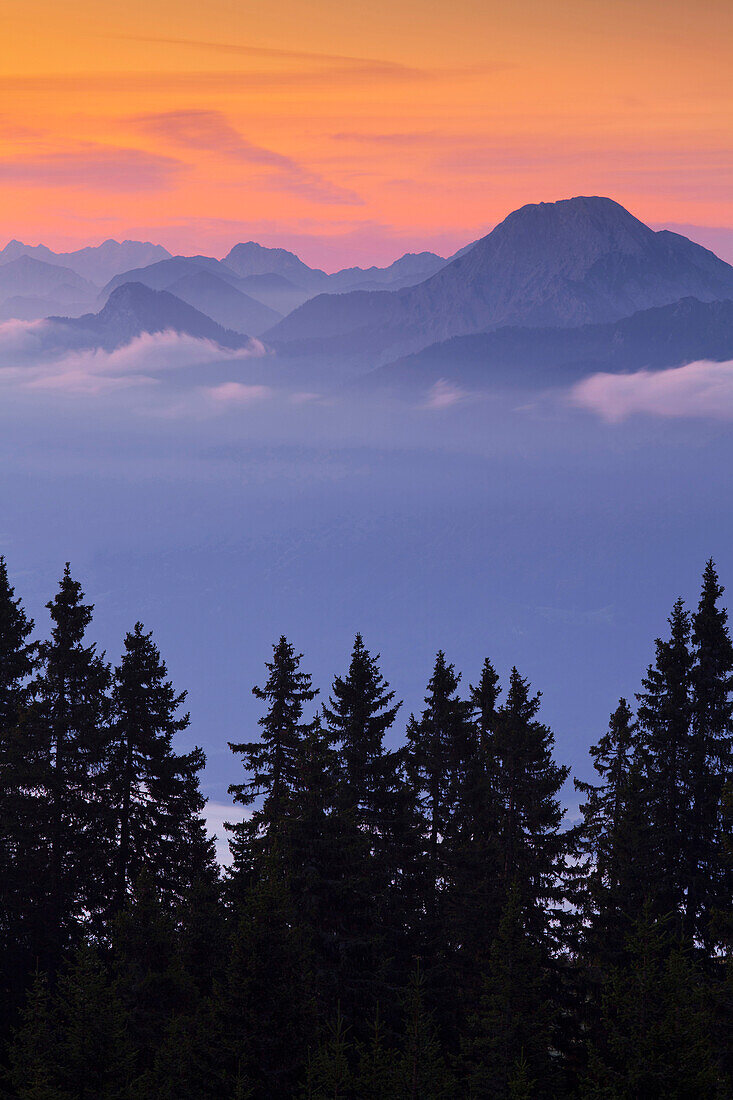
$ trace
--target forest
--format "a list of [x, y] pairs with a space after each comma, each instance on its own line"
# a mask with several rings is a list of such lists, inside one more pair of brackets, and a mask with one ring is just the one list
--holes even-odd
[[[116, 668], [90, 639], [93, 609], [68, 566], [49, 605], [51, 632], [41, 640], [0, 561], [0, 1096], [5, 1100], [508, 1100], [725, 1100], [733, 1095], [733, 650], [721, 584], [712, 560], [705, 568], [697, 607], [677, 601], [634, 695], [613, 703], [607, 728], [588, 732], [595, 782], [575, 780], [556, 757], [553, 732], [542, 722], [540, 693], [514, 668], [503, 684], [488, 657], [476, 655], [480, 674], [471, 685], [439, 651], [420, 712], [406, 716], [375, 654], [358, 634], [339, 676], [319, 694], [291, 641], [277, 640], [254, 690], [262, 717], [231, 746], [232, 801], [247, 812], [228, 827], [232, 863], [221, 869], [204, 819], [203, 750], [179, 751], [177, 740], [188, 727], [184, 692], [173, 684], [155, 640], [140, 622], [127, 635]], [[574, 784], [581, 804], [577, 818], [566, 811]]]

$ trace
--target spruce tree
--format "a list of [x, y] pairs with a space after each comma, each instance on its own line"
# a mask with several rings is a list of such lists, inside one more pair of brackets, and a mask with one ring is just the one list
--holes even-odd
[[354, 1075], [354, 1094], [361, 1100], [391, 1100], [396, 1094], [396, 1082], [397, 1062], [394, 1050], [387, 1045], [384, 1025], [377, 1010], [368, 1038], [358, 1046], [358, 1060]]
[[167, 676], [167, 669], [151, 636], [139, 622], [126, 637], [122, 661], [114, 673], [112, 734], [108, 760], [109, 775], [108, 782], [114, 814], [114, 882], [111, 890], [113, 909], [120, 911], [137, 879], [144, 872], [167, 904], [180, 905], [199, 878], [212, 876], [214, 843], [207, 838], [202, 815], [204, 800], [199, 787], [199, 774], [206, 760], [200, 748], [179, 755], [174, 748], [174, 737], [188, 728], [189, 716], [180, 712], [186, 693], [177, 694]]
[[464, 1003], [463, 1011], [470, 1011], [475, 1007], [480, 985], [480, 973], [487, 963], [490, 945], [496, 932], [504, 901], [500, 872], [499, 843], [500, 810], [495, 742], [499, 679], [489, 659], [484, 662], [478, 685], [470, 688], [471, 721], [465, 727], [461, 750], [456, 756], [453, 772], [451, 800], [452, 810], [446, 829], [445, 839], [448, 871], [445, 904], [449, 940], [454, 958], [456, 986]]
[[319, 1044], [316, 1050], [309, 1054], [305, 1085], [302, 1095], [304, 1100], [342, 1100], [353, 1095], [353, 1078], [350, 1062], [351, 1045], [348, 1028], [339, 1009], [333, 1022], [329, 1025], [326, 1036]]
[[334, 680], [328, 705], [323, 710], [329, 741], [337, 747], [337, 768], [332, 827], [337, 838], [335, 877], [336, 949], [340, 974], [337, 997], [348, 1020], [363, 1020], [373, 1013], [388, 976], [382, 973], [385, 958], [392, 956], [397, 946], [393, 941], [402, 901], [398, 883], [409, 835], [408, 801], [399, 752], [389, 751], [384, 744], [384, 737], [393, 724], [400, 705], [380, 672], [378, 661], [365, 647], [361, 635], [357, 634], [347, 675]]
[[213, 1019], [209, 1034], [214, 1036], [214, 1046], [219, 1052], [223, 1096], [234, 1097], [246, 1087], [254, 1100], [293, 1100], [304, 1078], [308, 1050], [315, 1047], [318, 1034], [310, 951], [291, 891], [282, 878], [282, 869], [276, 852], [272, 852], [271, 866], [262, 866], [260, 876], [235, 911], [231, 951], [224, 979], [213, 998]]
[[670, 641], [656, 640], [656, 664], [649, 668], [639, 697], [638, 717], [641, 728], [640, 753], [645, 798], [649, 814], [648, 847], [653, 878], [647, 880], [647, 889], [659, 914], [681, 915], [687, 884], [686, 880], [687, 848], [690, 836], [691, 700], [692, 655], [690, 651], [690, 619], [682, 601], [677, 600], [669, 620]]
[[470, 1098], [477, 1100], [510, 1100], [524, 1078], [541, 1082], [535, 1096], [557, 1097], [557, 1083], [550, 1059], [550, 1047], [553, 1018], [547, 962], [536, 942], [535, 932], [515, 881], [510, 888], [483, 980], [483, 987], [478, 1008], [469, 1019], [464, 1039], [461, 1062]]
[[23, 991], [27, 974], [33, 967], [32, 948], [37, 936], [31, 931], [37, 906], [34, 894], [41, 879], [44, 863], [38, 844], [37, 830], [39, 817], [37, 781], [43, 758], [42, 746], [33, 742], [28, 715], [32, 699], [30, 679], [37, 666], [37, 645], [30, 640], [34, 625], [27, 616], [9, 581], [5, 559], [0, 556], [0, 1043], [7, 1037], [9, 1025]]
[[111, 930], [111, 939], [114, 979], [126, 1016], [128, 1034], [134, 1053], [134, 1078], [142, 1078], [151, 1071], [169, 1029], [180, 1017], [186, 1019], [195, 1013], [198, 1003], [197, 991], [193, 980], [185, 971], [182, 963], [177, 923], [168, 903], [162, 897], [153, 880], [143, 873], [138, 879], [123, 909], [114, 919]]
[[733, 648], [727, 622], [727, 611], [718, 605], [723, 592], [713, 562], [709, 560], [704, 571], [700, 600], [693, 619], [694, 666], [692, 672], [692, 733], [690, 779], [690, 811], [688, 859], [688, 885], [685, 909], [685, 927], [688, 936], [709, 945], [714, 936], [716, 910], [730, 909], [730, 900], [733, 895], [733, 868], [729, 855], [733, 835], [731, 818], [724, 811], [724, 790], [733, 772]]
[[103, 656], [84, 639], [92, 617], [93, 606], [85, 603], [80, 584], [73, 579], [67, 563], [57, 594], [48, 605], [53, 625], [50, 640], [41, 645], [42, 669], [35, 686], [38, 703], [32, 715], [38, 736], [45, 741], [45, 769], [39, 780], [45, 810], [37, 825], [47, 848], [47, 869], [43, 912], [44, 942], [40, 947], [40, 958], [52, 972], [58, 964], [63, 949], [77, 937], [82, 926], [103, 911], [108, 861], [108, 792], [105, 786], [105, 764], [109, 735], [109, 703], [110, 669]]
[[569, 767], [558, 765], [553, 758], [554, 736], [549, 728], [537, 720], [540, 703], [540, 694], [531, 695], [529, 683], [513, 667], [505, 703], [498, 711], [491, 748], [495, 766], [494, 778], [498, 807], [498, 871], [506, 898], [515, 883], [530, 926], [534, 926], [538, 940], [546, 937], [549, 925], [546, 915], [546, 908], [554, 920], [561, 920], [570, 837], [562, 830], [563, 810], [558, 795], [569, 773]]
[[13, 1100], [64, 1100], [54, 1079], [56, 1034], [51, 1012], [51, 998], [47, 978], [37, 971], [28, 989], [28, 995], [20, 1016], [20, 1021], [9, 1049], [9, 1066], [6, 1078], [11, 1088]]
[[92, 947], [83, 943], [61, 969], [56, 987], [51, 996], [43, 979], [36, 979], [11, 1050], [11, 1077], [17, 1100], [126, 1100], [133, 1067], [133, 1055], [128, 1036], [123, 1006], [98, 954]]
[[453, 665], [447, 662], [441, 650], [437, 655], [425, 698], [425, 707], [419, 719], [411, 715], [407, 728], [407, 772], [419, 812], [422, 841], [420, 868], [422, 883], [422, 906], [425, 916], [426, 952], [429, 959], [445, 948], [442, 909], [443, 897], [448, 874], [445, 839], [449, 831], [456, 790], [456, 774], [460, 759], [465, 758], [465, 745], [472, 736], [468, 704], [457, 695], [460, 678]]
[[675, 948], [669, 922], [656, 919], [651, 905], [647, 905], [630, 930], [624, 962], [610, 971], [605, 980], [600, 1026], [591, 1045], [588, 1072], [580, 1091], [583, 1100], [668, 1100], [697, 1100], [702, 1097], [720, 1100], [731, 1092], [713, 1044], [714, 1026], [713, 1006], [705, 980], [687, 953]]
[[230, 785], [229, 792], [237, 803], [248, 807], [261, 799], [248, 820], [229, 827], [234, 871], [240, 880], [251, 881], [259, 861], [277, 851], [281, 860], [289, 858], [291, 824], [301, 809], [305, 744], [310, 724], [303, 717], [304, 706], [315, 699], [317, 691], [312, 688], [310, 677], [299, 669], [302, 655], [298, 654], [284, 636], [273, 648], [273, 661], [266, 664], [268, 677], [264, 687], [253, 687], [253, 694], [268, 705], [266, 712], [259, 721], [261, 735], [259, 741], [230, 743], [231, 750], [241, 756], [247, 776], [244, 782]]
[[582, 919], [582, 952], [587, 961], [606, 966], [618, 961], [631, 923], [638, 917], [651, 889], [653, 867], [649, 852], [649, 824], [646, 801], [642, 804], [642, 782], [638, 754], [638, 727], [627, 701], [622, 698], [610, 718], [608, 730], [590, 750], [593, 766], [601, 782], [594, 784], [575, 779], [575, 787], [587, 800], [579, 806], [582, 822], [577, 831], [577, 856], [572, 898]]

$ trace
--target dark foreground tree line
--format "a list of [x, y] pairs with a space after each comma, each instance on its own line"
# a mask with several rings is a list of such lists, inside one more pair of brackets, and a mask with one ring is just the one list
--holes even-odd
[[540, 699], [515, 668], [503, 689], [489, 659], [469, 686], [439, 652], [420, 715], [409, 716], [401, 748], [388, 748], [401, 707], [360, 636], [322, 705], [294, 647], [281, 637], [256, 694], [262, 709], [259, 732], [235, 745], [233, 800], [249, 809], [245, 820], [230, 827], [232, 866], [222, 876], [205, 826], [199, 782], [203, 752], [177, 752], [174, 739], [189, 723], [153, 638], [137, 623], [115, 669], [87, 638], [93, 610], [67, 568], [49, 608], [52, 634], [40, 644], [0, 561], [0, 1094], [10, 1100], [448, 1100], [456, 1096], [497, 1100], [631, 1100], [729, 1098], [733, 1067], [733, 907], [733, 652], [717, 574], [709, 562], [695, 613], [677, 602], [632, 708], [622, 699], [591, 753], [597, 781], [575, 784], [583, 800], [578, 821], [567, 824], [560, 795], [570, 770], [553, 760], [554, 736], [539, 717]]

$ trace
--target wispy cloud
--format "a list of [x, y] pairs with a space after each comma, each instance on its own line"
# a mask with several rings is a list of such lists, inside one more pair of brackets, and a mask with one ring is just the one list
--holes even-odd
[[573, 404], [591, 411], [610, 422], [619, 422], [633, 415], [642, 414], [671, 418], [690, 417], [733, 420], [733, 361], [719, 362], [699, 361], [683, 366], [655, 372], [645, 370], [629, 374], [599, 373], [581, 381], [571, 390], [570, 399]]
[[254, 46], [240, 43], [166, 37], [158, 37], [123, 35], [114, 35], [110, 37], [120, 40], [159, 45], [171, 45], [199, 51], [271, 60], [303, 61], [309, 63], [335, 65], [347, 65], [361, 72], [367, 69], [376, 76], [392, 76], [398, 79], [414, 79], [426, 76], [425, 70], [388, 60], [309, 51], [303, 51]]
[[242, 164], [260, 166], [272, 170], [271, 182], [280, 190], [298, 194], [316, 202], [330, 204], [359, 204], [363, 201], [356, 193], [333, 184], [306, 168], [291, 157], [252, 143], [234, 127], [223, 113], [213, 110], [179, 110], [168, 112], [138, 116], [133, 121], [147, 132], [176, 146], [188, 149], [203, 150]]
[[87, 144], [74, 149], [3, 159], [0, 163], [0, 182], [16, 185], [86, 188], [115, 192], [139, 192], [164, 190], [170, 186], [173, 178], [186, 167], [179, 159], [131, 148], [122, 148], [93, 144]]
[[467, 397], [467, 393], [448, 381], [441, 379], [432, 386], [425, 401], [421, 407], [430, 410], [439, 410], [451, 407], [462, 401]]

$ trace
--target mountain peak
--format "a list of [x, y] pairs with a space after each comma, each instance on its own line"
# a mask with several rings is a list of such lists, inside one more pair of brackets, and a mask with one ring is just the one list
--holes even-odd
[[342, 353], [352, 342], [365, 354], [404, 353], [453, 336], [486, 331], [504, 325], [569, 327], [615, 321], [644, 309], [666, 305], [690, 295], [707, 302], [733, 296], [733, 268], [687, 238], [655, 232], [612, 199], [600, 196], [580, 196], [551, 203], [528, 204], [509, 214], [495, 229], [424, 281], [401, 291], [318, 296], [279, 323], [271, 333], [272, 340]]
[[110, 349], [124, 345], [143, 333], [158, 333], [169, 331], [211, 341], [224, 348], [233, 349], [244, 348], [252, 344], [248, 336], [226, 329], [198, 310], [169, 292], [155, 290], [141, 283], [127, 282], [112, 290], [104, 307], [97, 314], [88, 314], [78, 318], [49, 318], [53, 322], [78, 332], [80, 339], [90, 345]]
[[224, 258], [223, 262], [229, 266], [241, 277], [277, 274], [287, 278], [299, 286], [305, 289], [319, 285], [327, 279], [325, 272], [310, 268], [295, 254], [283, 248], [271, 248], [252, 241], [237, 243]]

